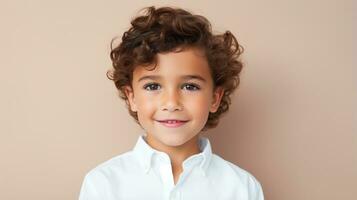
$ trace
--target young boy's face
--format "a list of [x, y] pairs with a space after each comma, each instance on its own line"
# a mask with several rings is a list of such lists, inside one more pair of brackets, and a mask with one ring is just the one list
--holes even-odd
[[[218, 88], [213, 92], [213, 81], [211, 77], [208, 63], [202, 52], [196, 48], [190, 48], [177, 53], [173, 52], [162, 54], [158, 54], [158, 64], [154, 70], [150, 71], [141, 66], [137, 67], [133, 73], [133, 80], [132, 84], [133, 88], [127, 87], [126, 93], [129, 101], [131, 110], [137, 112], [139, 122], [144, 129], [151, 140], [162, 147], [176, 147], [196, 140], [199, 133], [204, 126], [208, 118], [209, 112], [216, 112], [223, 94], [222, 88]], [[169, 119], [176, 119], [184, 122], [169, 124], [171, 122], [161, 122]], [[192, 76], [197, 78], [188, 78]]]

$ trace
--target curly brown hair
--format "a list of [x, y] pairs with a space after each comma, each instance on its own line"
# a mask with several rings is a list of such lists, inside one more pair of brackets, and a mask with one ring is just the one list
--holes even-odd
[[243, 66], [242, 62], [238, 59], [244, 50], [235, 37], [230, 31], [226, 31], [222, 34], [213, 34], [211, 28], [210, 22], [203, 16], [193, 14], [186, 10], [180, 8], [168, 7], [155, 8], [154, 6], [142, 8], [140, 11], [145, 10], [145, 14], [135, 17], [131, 22], [131, 27], [123, 34], [121, 43], [114, 48], [113, 47], [114, 38], [111, 42], [111, 48], [110, 57], [114, 68], [107, 71], [107, 77], [114, 82], [119, 92], [119, 97], [125, 101], [130, 114], [135, 120], [139, 124], [137, 113], [132, 111], [125, 92], [125, 86], [132, 86], [133, 72], [136, 66], [148, 66], [157, 63], [156, 54], [168, 52], [179, 51], [187, 47], [196, 47], [201, 49], [205, 54], [209, 65], [214, 86], [213, 90], [219, 86], [223, 88], [224, 92], [218, 109], [215, 113], [210, 112], [206, 123], [202, 131], [218, 126], [220, 117], [229, 110], [229, 106], [231, 102], [230, 96], [240, 83], [239, 75]]

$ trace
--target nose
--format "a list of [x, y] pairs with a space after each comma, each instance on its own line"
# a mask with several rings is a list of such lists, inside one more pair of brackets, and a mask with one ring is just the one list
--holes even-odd
[[162, 110], [166, 110], [170, 112], [172, 112], [176, 110], [182, 110], [182, 107], [180, 101], [180, 96], [179, 92], [176, 91], [176, 89], [170, 89], [172, 90], [165, 91], [163, 92], [162, 99]]

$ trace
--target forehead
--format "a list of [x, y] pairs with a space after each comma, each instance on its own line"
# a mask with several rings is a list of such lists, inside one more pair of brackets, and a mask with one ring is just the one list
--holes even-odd
[[186, 79], [190, 76], [198, 76], [208, 81], [211, 78], [209, 65], [206, 58], [204, 54], [200, 49], [194, 48], [189, 48], [178, 52], [161, 53], [157, 54], [157, 65], [153, 71], [152, 69], [153, 65], [146, 67], [139, 66], [135, 68], [133, 75], [134, 81], [138, 81], [144, 76], [151, 76], [155, 75], [157, 79], [177, 79], [186, 78]]

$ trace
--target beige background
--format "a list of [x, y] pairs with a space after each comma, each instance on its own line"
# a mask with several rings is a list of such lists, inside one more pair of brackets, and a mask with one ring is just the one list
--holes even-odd
[[110, 40], [128, 28], [130, 20], [141, 7], [152, 5], [171, 5], [180, 6], [207, 17], [217, 31], [231, 30], [245, 48], [244, 59], [246, 66], [242, 74], [242, 83], [234, 97], [230, 113], [223, 118], [218, 128], [208, 132], [215, 153], [251, 172], [262, 184], [267, 200], [320, 200], [355, 199], [357, 192], [357, 110], [356, 53], [356, 6], [350, 1], [303, 0], [297, 1], [274, 0], [270, 1], [153, 1], [52, 1], [2, 1], [0, 5], [0, 76], [1, 80], [0, 117], [0, 199], [5, 200], [31, 199], [36, 200], [52, 200], [77, 199], [84, 175], [92, 168], [110, 158], [131, 149], [142, 131], [129, 116], [124, 105], [116, 95], [114, 84], [106, 79], [105, 72], [110, 68], [109, 49]]

